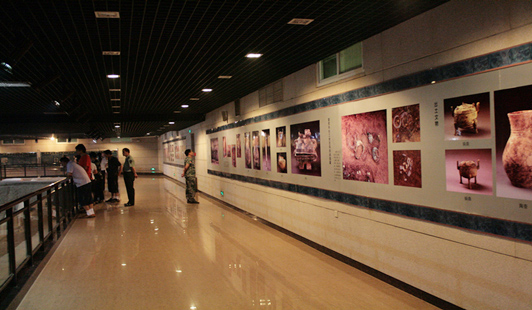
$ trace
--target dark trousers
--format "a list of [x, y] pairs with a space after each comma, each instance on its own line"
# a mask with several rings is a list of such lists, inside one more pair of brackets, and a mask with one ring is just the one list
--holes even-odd
[[94, 201], [103, 201], [104, 199], [104, 195], [103, 190], [101, 185], [102, 181], [101, 175], [100, 177], [99, 175], [93, 180], [92, 181], [92, 191], [94, 199]]
[[135, 204], [135, 194], [134, 183], [135, 177], [133, 172], [123, 172], [124, 180], [127, 192], [128, 198], [128, 202], [131, 204]]

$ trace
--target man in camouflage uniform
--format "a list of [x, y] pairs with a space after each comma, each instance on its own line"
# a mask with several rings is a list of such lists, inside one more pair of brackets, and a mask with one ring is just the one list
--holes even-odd
[[186, 157], [184, 163], [184, 169], [182, 177], [185, 177], [186, 183], [186, 193], [187, 203], [192, 203], [196, 204], [200, 202], [195, 200], [195, 196], [197, 191], [197, 181], [195, 173], [195, 162], [194, 157], [197, 155], [188, 148], [185, 152]]

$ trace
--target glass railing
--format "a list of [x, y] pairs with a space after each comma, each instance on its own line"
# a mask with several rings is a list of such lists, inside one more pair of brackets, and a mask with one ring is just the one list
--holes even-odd
[[9, 289], [21, 284], [19, 278], [27, 273], [31, 266], [36, 262], [35, 257], [42, 256], [42, 252], [49, 249], [49, 245], [60, 236], [76, 216], [76, 203], [75, 188], [72, 180], [65, 178], [50, 184], [34, 192], [0, 206], [0, 294], [4, 295]]
[[0, 166], [0, 179], [19, 177], [46, 177], [65, 176], [65, 170], [58, 164], [14, 164], [10, 165], [2, 164]]

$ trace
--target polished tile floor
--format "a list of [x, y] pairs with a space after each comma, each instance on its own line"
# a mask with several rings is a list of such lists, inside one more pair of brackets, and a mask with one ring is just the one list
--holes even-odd
[[123, 191], [121, 205], [101, 204], [97, 206], [97, 217], [93, 219], [77, 219], [61, 241], [19, 305], [17, 309], [199, 309], [305, 309], [437, 309], [431, 305], [367, 275], [249, 217], [221, 205], [213, 200], [200, 195], [200, 205], [185, 204], [183, 187], [164, 177], [143, 177], [134, 182], [137, 193], [136, 205], [130, 208], [122, 207], [127, 195]]

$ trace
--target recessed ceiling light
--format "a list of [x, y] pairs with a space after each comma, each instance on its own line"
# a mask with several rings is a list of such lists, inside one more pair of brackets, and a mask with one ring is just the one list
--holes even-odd
[[181, 113], [181, 111], [173, 111], [173, 113]]
[[150, 135], [150, 133], [145, 134], [148, 135]]
[[187, 108], [190, 106], [188, 105], [181, 105], [182, 108]]
[[171, 121], [168, 123], [171, 125], [175, 124], [175, 122]]
[[115, 11], [95, 11], [95, 14], [96, 18], [120, 18], [120, 16], [119, 12]]
[[118, 56], [120, 55], [120, 51], [103, 51], [102, 53], [103, 55]]
[[212, 89], [204, 88], [206, 89], [202, 89], [203, 92], [212, 92]]
[[106, 76], [109, 78], [114, 79], [121, 77], [119, 76], [121, 75], [114, 74], [110, 74]]
[[314, 19], [309, 19], [295, 18], [288, 22], [288, 24], [299, 25], [307, 25], [314, 21]]
[[225, 75], [221, 75], [217, 78], [222, 79], [229, 79], [233, 77], [231, 76]]
[[120, 128], [120, 125], [115, 125], [115, 128]]
[[201, 100], [198, 98], [190, 98], [190, 100], [195, 101]]
[[121, 89], [111, 89], [108, 91], [121, 91]]
[[29, 87], [31, 86], [29, 82], [17, 82], [1, 81], [0, 83], [0, 87]]
[[249, 53], [245, 56], [248, 58], [259, 58], [263, 55], [259, 53]]

